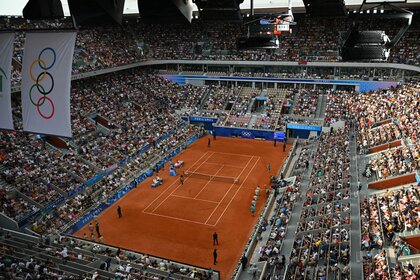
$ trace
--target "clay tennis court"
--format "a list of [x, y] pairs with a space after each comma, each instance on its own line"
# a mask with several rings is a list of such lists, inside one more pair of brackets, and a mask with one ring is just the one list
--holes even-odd
[[[172, 160], [184, 160], [185, 165], [177, 171], [178, 175], [184, 172], [188, 174], [195, 173], [195, 175], [186, 175], [182, 186], [178, 176], [170, 178], [168, 163], [158, 175], [164, 179], [164, 184], [156, 188], [150, 188], [153, 176], [140, 184], [136, 188], [102, 213], [99, 217], [100, 229], [105, 243], [203, 267], [210, 267], [221, 272], [221, 279], [228, 279], [233, 272], [251, 233], [266, 199], [264, 185], [269, 186], [269, 177], [278, 173], [290, 149], [288, 144], [285, 153], [281, 142], [275, 148], [273, 142], [219, 137], [215, 141], [211, 140], [211, 148], [207, 147], [208, 138], [204, 136]], [[255, 217], [251, 217], [250, 206], [257, 185], [261, 186], [262, 192], [258, 201]], [[216, 231], [219, 236], [219, 246], [213, 246], [212, 234]], [[218, 264], [213, 266], [213, 248], [218, 248]], [[75, 234], [80, 237], [89, 230], [86, 226]], [[122, 209], [123, 217], [118, 220], [117, 209], [118, 204]], [[268, 162], [271, 166], [271, 173], [268, 172]]]

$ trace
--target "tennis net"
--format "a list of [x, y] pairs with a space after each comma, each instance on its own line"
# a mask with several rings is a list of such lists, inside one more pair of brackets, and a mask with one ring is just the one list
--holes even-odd
[[212, 181], [218, 181], [230, 183], [239, 183], [239, 177], [231, 177], [223, 176], [213, 175], [202, 173], [191, 171], [185, 171], [184, 174], [187, 177], [197, 178], [200, 179]]

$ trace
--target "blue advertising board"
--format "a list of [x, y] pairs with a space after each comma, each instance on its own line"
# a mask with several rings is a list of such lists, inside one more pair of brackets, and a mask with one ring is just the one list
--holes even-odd
[[107, 174], [109, 174], [118, 168], [118, 164], [116, 163], [112, 165], [105, 171], [105, 174], [109, 175]]
[[69, 197], [71, 197], [75, 195], [87, 187], [86, 186], [84, 183], [83, 185], [81, 185], [75, 189], [71, 191], [70, 191], [67, 193]]
[[189, 116], [190, 123], [194, 124], [195, 123], [201, 123], [204, 125], [204, 129], [208, 131], [213, 131], [213, 123], [216, 123], [218, 119], [216, 118], [205, 117], [195, 116], [191, 116], [190, 118]]
[[35, 210], [37, 211], [34, 211], [29, 214], [19, 221], [18, 222], [18, 226], [21, 227], [22, 227], [28, 224], [30, 220], [31, 221], [32, 221], [34, 217], [38, 216], [40, 214], [40, 210]]
[[285, 134], [286, 136], [285, 132], [274, 132], [274, 139], [279, 140], [284, 140], [285, 138]]
[[64, 197], [60, 196], [60, 198], [50, 203], [46, 206], [45, 205], [44, 210], [45, 212], [50, 210], [60, 204], [64, 201]]
[[87, 186], [90, 186], [102, 179], [104, 175], [101, 173], [98, 174], [94, 177], [88, 180], [87, 182]]
[[216, 118], [204, 117], [196, 116], [193, 116], [189, 117], [190, 122], [208, 122], [212, 123], [217, 122], [218, 119]]
[[264, 130], [250, 129], [231, 127], [220, 127], [216, 126], [215, 131], [217, 136], [230, 137], [237, 137], [249, 139], [263, 139], [273, 141], [274, 139], [274, 131], [270, 130]]
[[318, 131], [322, 131], [322, 126], [318, 126], [308, 125], [292, 123], [288, 123], [286, 126], [287, 129], [296, 129], [301, 130]]

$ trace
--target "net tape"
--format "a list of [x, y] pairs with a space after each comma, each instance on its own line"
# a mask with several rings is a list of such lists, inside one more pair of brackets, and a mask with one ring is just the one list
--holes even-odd
[[223, 176], [213, 175], [202, 173], [191, 171], [186, 171], [184, 172], [185, 176], [190, 177], [206, 180], [211, 181], [217, 181], [231, 183], [239, 183], [239, 178], [237, 177], [231, 177]]

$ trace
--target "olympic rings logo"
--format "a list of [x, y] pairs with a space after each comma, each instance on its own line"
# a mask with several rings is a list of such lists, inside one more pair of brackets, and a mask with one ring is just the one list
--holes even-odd
[[[56, 54], [53, 48], [47, 47], [42, 50], [39, 55], [37, 60], [33, 61], [30, 66], [30, 78], [34, 83], [31, 87], [29, 91], [29, 95], [30, 101], [33, 105], [37, 107], [38, 114], [45, 119], [50, 119], [54, 116], [55, 112], [55, 108], [54, 103], [48, 96], [53, 90], [54, 86], [54, 77], [46, 70], [50, 70], [54, 65], [56, 61]], [[52, 62], [47, 66], [47, 64], [43, 58], [47, 53], [51, 53], [52, 58]], [[50, 103], [51, 108], [49, 113], [44, 112], [46, 111], [44, 105], [46, 101]], [[37, 66], [42, 70], [38, 75], [34, 75], [34, 66], [38, 65]], [[33, 97], [33, 96], [35, 89], [38, 94], [42, 95], [36, 102]], [[49, 85], [45, 82], [49, 79], [50, 81]], [[47, 76], [49, 78], [46, 80]]]
[[242, 131], [242, 136], [243, 136], [248, 138], [252, 136], [252, 133], [248, 131]]

